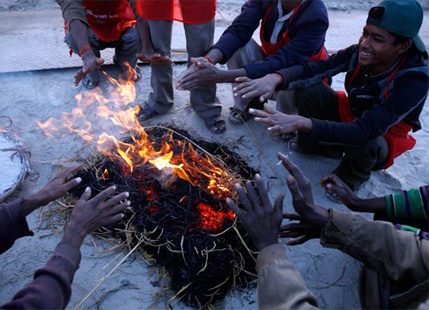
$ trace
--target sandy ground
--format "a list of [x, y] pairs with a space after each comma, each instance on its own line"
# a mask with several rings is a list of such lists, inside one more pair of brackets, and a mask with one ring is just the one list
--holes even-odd
[[[60, 10], [49, 1], [9, 1], [0, 1], [0, 50], [2, 57], [0, 61], [0, 115], [11, 117], [13, 124], [7, 129], [19, 137], [22, 142], [31, 152], [31, 171], [19, 189], [9, 199], [27, 196], [41, 188], [63, 166], [68, 166], [88, 157], [93, 149], [76, 135], [70, 134], [60, 140], [46, 138], [36, 123], [37, 120], [44, 121], [51, 117], [59, 118], [62, 112], [70, 112], [76, 105], [75, 95], [82, 89], [73, 87], [72, 77], [79, 64], [77, 56], [63, 58], [67, 51], [62, 39]], [[284, 180], [287, 175], [284, 169], [277, 165], [276, 152], [289, 152], [286, 146], [271, 139], [264, 126], [251, 122], [244, 126], [233, 126], [228, 123], [227, 133], [220, 135], [211, 135], [200, 120], [190, 108], [188, 92], [176, 91], [174, 107], [169, 114], [150, 120], [146, 125], [171, 124], [189, 131], [193, 136], [229, 145], [243, 156], [270, 184], [272, 198], [285, 189]], [[357, 285], [360, 263], [338, 251], [322, 248], [316, 240], [303, 245], [286, 249], [291, 259], [301, 271], [308, 286], [316, 296], [320, 307], [326, 309], [359, 308]], [[156, 272], [139, 259], [129, 258], [112, 273], [81, 307], [85, 309], [167, 309], [164, 298], [158, 299], [161, 290], [157, 281]], [[12, 249], [0, 257], [0, 304], [9, 300], [13, 294], [30, 281], [35, 270], [46, 262], [61, 237], [41, 220], [41, 212], [36, 211], [29, 218], [29, 223], [36, 236], [18, 240]], [[414, 150], [401, 156], [394, 166], [385, 171], [374, 173], [370, 181], [360, 189], [359, 196], [381, 195], [429, 183], [429, 169], [427, 151], [429, 139], [429, 112], [427, 106], [421, 116], [424, 129], [413, 135], [419, 140]], [[104, 252], [110, 245], [88, 237], [82, 248], [83, 258], [73, 284], [73, 294], [68, 308], [73, 309], [98, 282], [118, 264], [126, 253]], [[354, 2], [340, 1], [326, 1], [330, 9], [331, 26], [327, 38], [327, 46], [330, 51], [355, 43], [366, 18], [366, 12], [353, 9], [365, 9], [365, 1]], [[328, 201], [318, 183], [321, 177], [330, 172], [338, 164], [337, 160], [291, 153], [290, 157], [299, 164], [312, 181], [316, 202], [324, 206], [345, 210], [344, 206], [334, 204]], [[216, 308], [223, 309], [256, 309], [254, 289], [240, 292], [233, 292]], [[219, 2], [219, 11], [216, 19], [218, 36], [239, 10], [242, 0]], [[149, 80], [150, 66], [141, 64], [143, 78], [137, 84], [137, 97], [133, 106], [145, 100], [150, 90]], [[222, 114], [226, 117], [232, 102], [230, 85], [218, 85], [218, 96], [224, 107]], [[175, 26], [177, 41], [173, 47], [179, 50], [183, 48], [184, 42], [179, 27]], [[334, 88], [342, 90], [343, 76], [337, 76], [333, 83]], [[185, 70], [185, 65], [178, 63], [173, 66], [176, 75]], [[288, 194], [283, 209], [291, 212], [290, 198]], [[104, 66], [107, 72], [114, 75], [116, 70], [110, 66]], [[175, 305], [173, 309], [188, 309], [180, 303]], [[427, 31], [423, 34], [424, 42], [428, 42]], [[0, 122], [0, 127], [7, 125]]]

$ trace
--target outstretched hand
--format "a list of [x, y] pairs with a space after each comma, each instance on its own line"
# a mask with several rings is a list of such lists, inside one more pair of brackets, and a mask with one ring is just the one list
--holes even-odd
[[91, 188], [88, 187], [76, 203], [73, 209], [69, 223], [67, 225], [63, 239], [73, 246], [79, 247], [87, 234], [93, 232], [100, 227], [114, 223], [120, 220], [124, 217], [123, 211], [130, 205], [130, 201], [126, 200], [129, 196], [129, 192], [124, 192], [109, 198], [116, 188], [114, 185], [97, 194], [95, 197], [91, 198]]
[[297, 115], [291, 115], [287, 114], [271, 109], [266, 103], [264, 106], [264, 110], [253, 109], [249, 109], [249, 113], [255, 116], [254, 121], [270, 126], [267, 129], [274, 135], [285, 133], [289, 133], [293, 132], [297, 130], [301, 130], [305, 132], [309, 131], [310, 125], [312, 129], [312, 122], [310, 119]]
[[214, 65], [209, 62], [207, 58], [203, 57], [199, 57], [197, 58], [190, 58], [193, 64], [186, 70], [179, 75], [177, 79], [176, 89], [181, 90], [193, 90], [202, 87], [214, 84], [220, 81], [221, 70]]
[[258, 97], [260, 102], [264, 102], [272, 97], [275, 91], [275, 88], [281, 83], [281, 79], [278, 75], [272, 74], [268, 74], [261, 78], [255, 79], [250, 79], [247, 77], [239, 77], [235, 79], [235, 82], [239, 84], [233, 88], [234, 97], [240, 97], [244, 99]]
[[47, 204], [52, 201], [58, 199], [64, 195], [70, 190], [77, 186], [82, 180], [81, 178], [74, 178], [69, 181], [66, 181], [69, 175], [75, 171], [80, 167], [75, 165], [74, 167], [70, 167], [65, 170], [61, 172], [56, 176], [47, 184], [39, 191], [28, 198], [24, 199], [23, 206], [23, 216], [26, 216], [36, 209]]
[[170, 57], [162, 55], [158, 53], [156, 53], [152, 50], [151, 52], [144, 52], [136, 54], [136, 56], [140, 61], [144, 62], [148, 62], [155, 65], [160, 65], [165, 64], [172, 63], [172, 59]]
[[81, 57], [83, 62], [83, 66], [79, 71], [75, 73], [74, 78], [74, 85], [77, 86], [84, 77], [88, 74], [100, 68], [104, 63], [104, 59], [96, 57], [92, 50], [86, 50]]
[[295, 164], [291, 161], [283, 154], [279, 152], [278, 157], [291, 175], [287, 179], [287, 184], [291, 193], [293, 206], [296, 212], [291, 214], [285, 214], [284, 217], [293, 220], [299, 220], [299, 223], [294, 225], [289, 224], [281, 227], [281, 231], [280, 236], [289, 237], [299, 237], [290, 243], [292, 245], [302, 243], [310, 239], [320, 235], [320, 231], [327, 223], [329, 218], [329, 214], [327, 210], [319, 206], [314, 204], [313, 195], [310, 181]]
[[354, 206], [358, 205], [360, 200], [361, 200], [338, 176], [334, 174], [330, 174], [322, 178], [320, 182], [321, 186], [330, 192], [336, 194], [347, 207], [353, 211], [359, 211]]
[[256, 248], [260, 250], [270, 245], [277, 244], [278, 240], [278, 233], [282, 220], [282, 210], [284, 194], [280, 194], [275, 198], [274, 208], [272, 207], [263, 179], [258, 175], [256, 175], [256, 184], [257, 192], [253, 187], [250, 181], [247, 182], [245, 187], [246, 191], [240, 185], [236, 185], [237, 192], [244, 210], [240, 209], [229, 197], [226, 202], [231, 209], [237, 214], [244, 226]]

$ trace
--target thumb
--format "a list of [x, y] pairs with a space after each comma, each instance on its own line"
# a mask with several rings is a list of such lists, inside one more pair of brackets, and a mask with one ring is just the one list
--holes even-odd
[[102, 58], [97, 58], [97, 61], [96, 62], [98, 66], [102, 66], [100, 65], [104, 64], [104, 59]]

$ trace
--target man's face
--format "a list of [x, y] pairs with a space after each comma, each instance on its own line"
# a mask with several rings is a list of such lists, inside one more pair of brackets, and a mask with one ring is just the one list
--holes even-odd
[[384, 72], [392, 66], [400, 55], [400, 45], [393, 45], [396, 38], [387, 31], [366, 23], [359, 41], [359, 64], [366, 66], [370, 66], [373, 74], [376, 74]]

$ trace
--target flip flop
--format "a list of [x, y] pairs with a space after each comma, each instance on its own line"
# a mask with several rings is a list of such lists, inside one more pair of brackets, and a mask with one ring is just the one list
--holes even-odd
[[222, 115], [218, 115], [204, 119], [205, 124], [212, 134], [218, 134], [222, 133], [226, 131], [226, 125], [225, 120], [220, 116]]
[[252, 115], [246, 111], [240, 111], [236, 108], [235, 107], [231, 107], [230, 109], [230, 113], [228, 117], [229, 122], [234, 125], [240, 125], [245, 123], [253, 118], [253, 115]]

